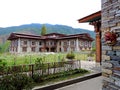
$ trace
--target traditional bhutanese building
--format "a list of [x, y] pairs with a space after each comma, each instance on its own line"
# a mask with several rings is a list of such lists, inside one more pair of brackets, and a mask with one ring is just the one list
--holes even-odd
[[52, 33], [41, 36], [35, 35], [24, 34], [16, 33], [11, 33], [8, 39], [9, 40], [11, 41], [11, 44], [9, 49], [10, 53], [27, 53], [36, 52], [34, 53], [43, 52], [65, 52], [74, 51], [78, 52], [84, 50], [91, 50], [92, 48], [92, 42], [94, 39], [87, 33], [80, 34], [68, 35], [56, 33]]

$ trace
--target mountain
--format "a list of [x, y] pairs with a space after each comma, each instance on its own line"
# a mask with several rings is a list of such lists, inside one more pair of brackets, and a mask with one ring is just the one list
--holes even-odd
[[[6, 34], [7, 36], [11, 33], [14, 32], [25, 33], [29, 34], [27, 33], [31, 34], [35, 34], [40, 35], [41, 29], [41, 28], [43, 24], [34, 23], [30, 24], [28, 24], [17, 26], [8, 27], [4, 28], [0, 28], [0, 39], [3, 35], [5, 37]], [[84, 29], [78, 28], [73, 28], [69, 26], [61, 25], [56, 25], [58, 24], [54, 25], [48, 24], [44, 24], [46, 26], [47, 32], [47, 33], [51, 33], [55, 32], [55, 33], [70, 34], [74, 34], [85, 33], [89, 33], [94, 39], [95, 37], [95, 33], [92, 31]]]

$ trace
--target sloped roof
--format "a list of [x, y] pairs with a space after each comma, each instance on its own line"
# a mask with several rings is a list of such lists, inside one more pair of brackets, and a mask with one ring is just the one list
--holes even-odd
[[18, 33], [11, 33], [9, 37], [8, 36], [8, 40], [10, 40], [20, 38], [25, 38], [36, 39], [40, 39], [41, 36], [35, 35], [26, 34]]
[[56, 35], [61, 36], [66, 36], [66, 34], [54, 33], [51, 33], [43, 35], [44, 36]]
[[77, 21], [80, 23], [89, 22], [98, 21], [96, 20], [101, 20], [101, 11], [97, 11], [99, 12], [96, 12], [92, 14], [82, 18]]
[[[11, 40], [19, 38], [33, 39], [42, 40], [47, 40], [51, 39], [58, 40], [67, 39], [80, 38], [80, 39], [93, 41], [94, 39], [87, 33], [78, 34], [68, 35], [56, 33], [52, 33], [41, 36], [37, 35], [24, 34], [18, 33], [11, 33], [9, 37], [8, 36], [8, 40]], [[52, 35], [60, 35], [56, 37], [48, 37]]]

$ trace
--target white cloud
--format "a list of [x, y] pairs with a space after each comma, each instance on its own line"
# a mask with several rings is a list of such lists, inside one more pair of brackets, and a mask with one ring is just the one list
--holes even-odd
[[97, 11], [101, 9], [101, 0], [0, 0], [0, 27], [14, 26], [17, 25], [32, 23], [44, 23], [59, 24], [68, 25], [73, 27], [82, 28], [93, 29], [93, 27], [85, 24], [85, 25], [78, 23], [77, 20], [81, 18]]

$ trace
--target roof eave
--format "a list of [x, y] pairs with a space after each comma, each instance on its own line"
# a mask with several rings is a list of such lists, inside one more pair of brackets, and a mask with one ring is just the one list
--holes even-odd
[[101, 19], [101, 11], [99, 11], [97, 12], [92, 14], [82, 18], [78, 20], [79, 23], [90, 22], [95, 21], [97, 17], [98, 20]]

